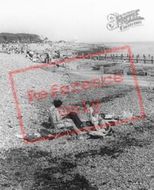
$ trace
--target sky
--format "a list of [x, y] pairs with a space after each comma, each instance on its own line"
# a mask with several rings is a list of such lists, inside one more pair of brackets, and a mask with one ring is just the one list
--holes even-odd
[[[86, 42], [118, 42], [141, 41], [154, 41], [154, 17], [153, 4], [154, 4], [152, 0], [107, 0], [75, 0], [0, 0], [0, 32], [27, 33], [33, 33], [48, 37], [51, 40], [64, 40]], [[117, 29], [109, 31], [106, 26], [108, 22], [107, 16], [112, 13], [117, 13], [121, 14], [136, 9], [140, 9], [139, 15], [144, 17], [143, 24], [140, 26], [132, 27], [127, 30], [122, 32]]]

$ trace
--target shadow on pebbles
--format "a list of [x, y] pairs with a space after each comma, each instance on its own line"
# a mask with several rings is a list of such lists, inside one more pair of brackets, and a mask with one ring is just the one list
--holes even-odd
[[73, 190], [110, 190], [116, 189], [121, 190], [126, 189], [143, 190], [152, 190], [149, 184], [153, 178], [151, 165], [152, 159], [151, 150], [152, 152], [153, 136], [145, 131], [141, 132], [134, 129], [132, 131], [128, 131], [124, 133], [116, 132], [114, 138], [101, 140], [102, 139], [87, 139], [80, 141], [76, 140], [68, 141], [69, 147], [67, 151], [63, 149], [55, 154], [55, 153], [62, 144], [58, 144], [57, 149], [52, 151], [41, 149], [37, 146], [31, 146], [23, 148], [16, 148], [2, 151], [0, 155], [0, 189], [3, 190]]

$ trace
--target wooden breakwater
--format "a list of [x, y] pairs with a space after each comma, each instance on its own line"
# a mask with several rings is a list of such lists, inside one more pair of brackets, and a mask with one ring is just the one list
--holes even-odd
[[142, 63], [146, 64], [146, 63], [150, 64], [154, 64], [154, 56], [149, 54], [150, 55], [144, 55], [146, 54], [140, 55], [139, 54], [135, 55], [133, 54], [131, 57], [127, 54], [104, 54], [106, 55], [96, 56], [87, 55], [83, 55], [81, 56], [86, 58], [84, 59], [100, 60], [116, 62], [125, 62], [123, 61], [128, 62], [133, 61], [135, 63]]
[[[134, 75], [145, 76], [149, 76], [153, 77], [154, 75], [154, 58], [151, 54], [147, 55], [143, 54], [144, 55], [132, 55], [131, 57], [127, 54], [105, 54], [107, 55], [95, 56], [96, 57], [90, 56], [92, 57], [85, 56], [86, 59], [96, 60], [96, 62], [93, 62], [92, 68], [95, 70], [101, 70], [102, 73], [107, 74], [121, 74], [119, 73], [126, 75]], [[135, 64], [135, 68], [136, 72], [132, 72], [130, 67], [130, 63], [133, 61]]]

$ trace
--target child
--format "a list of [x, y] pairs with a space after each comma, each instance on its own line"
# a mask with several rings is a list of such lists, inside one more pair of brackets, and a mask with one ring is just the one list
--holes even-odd
[[88, 120], [89, 121], [94, 125], [96, 130], [98, 131], [100, 129], [99, 124], [100, 126], [100, 119], [101, 119], [98, 113], [93, 109], [92, 104], [92, 102], [91, 104], [88, 100], [85, 105], [86, 105], [86, 108]]
[[[94, 125], [95, 129], [97, 132], [92, 132], [89, 134], [103, 136], [107, 135], [110, 130], [110, 128], [109, 124], [105, 119], [105, 114], [103, 114], [103, 113], [99, 115], [93, 108], [91, 103], [90, 102], [86, 102], [86, 106], [87, 112], [88, 120]], [[105, 128], [101, 127], [102, 126], [105, 124], [105, 125], [108, 124]]]

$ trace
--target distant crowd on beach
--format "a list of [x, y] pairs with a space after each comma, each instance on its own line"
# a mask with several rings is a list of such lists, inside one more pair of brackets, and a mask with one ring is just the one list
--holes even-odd
[[[52, 61], [52, 60], [59, 59], [64, 57], [60, 51], [61, 50], [55, 50], [52, 48], [45, 48], [42, 50], [38, 51], [31, 48], [31, 44], [25, 43], [3, 43], [1, 46], [1, 52], [7, 53], [10, 54], [24, 54], [27, 59], [28, 57], [31, 61], [41, 63], [48, 63]], [[39, 43], [41, 44], [36, 44], [36, 47], [40, 47], [44, 45], [44, 44]]]
[[9, 54], [15, 53], [13, 54], [20, 54], [25, 53], [28, 48], [28, 44], [14, 43], [3, 43], [2, 46], [2, 52], [5, 52]]

